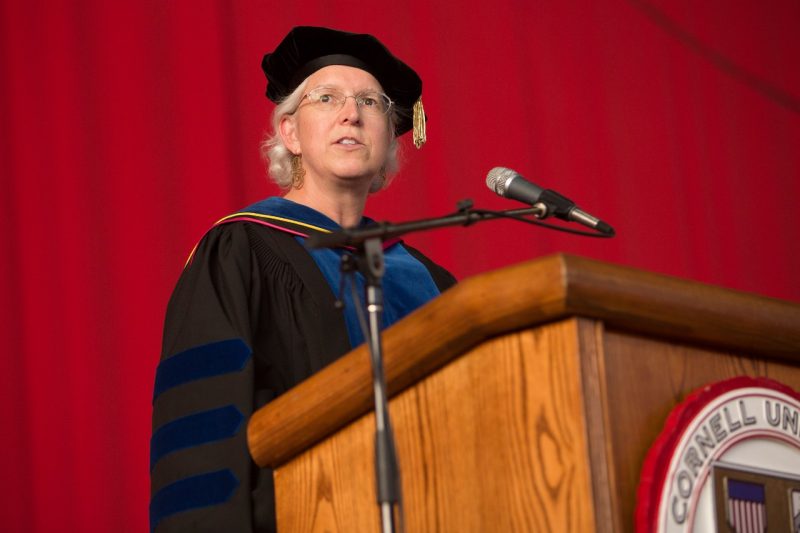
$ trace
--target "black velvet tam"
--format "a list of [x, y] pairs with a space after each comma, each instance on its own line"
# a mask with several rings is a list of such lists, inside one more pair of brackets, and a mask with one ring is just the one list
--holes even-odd
[[265, 55], [262, 61], [262, 68], [268, 80], [266, 95], [271, 101], [278, 103], [290, 94], [309, 76], [321, 68], [332, 65], [341, 65], [359, 68], [373, 75], [398, 108], [397, 136], [401, 135], [412, 128], [412, 107], [421, 95], [422, 81], [414, 70], [397, 58], [379, 41], [373, 35], [352, 33], [321, 27], [302, 26], [293, 28], [273, 52]]

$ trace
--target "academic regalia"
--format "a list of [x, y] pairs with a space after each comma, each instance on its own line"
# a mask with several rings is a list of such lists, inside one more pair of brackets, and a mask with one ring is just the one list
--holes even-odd
[[[159, 533], [174, 531], [216, 531], [257, 532], [275, 531], [272, 471], [255, 467], [246, 444], [246, 424], [252, 412], [349, 351], [363, 339], [354, 324], [352, 305], [337, 310], [338, 279], [333, 264], [344, 250], [310, 252], [302, 246], [303, 234], [339, 229], [336, 223], [312, 209], [280, 198], [270, 198], [221, 221], [200, 242], [181, 276], [168, 306], [161, 362], [157, 374], [153, 404], [153, 437], [151, 443], [151, 529]], [[387, 308], [386, 327], [456, 282], [451, 275], [413, 248], [399, 242], [385, 248], [387, 272], [384, 285]]]

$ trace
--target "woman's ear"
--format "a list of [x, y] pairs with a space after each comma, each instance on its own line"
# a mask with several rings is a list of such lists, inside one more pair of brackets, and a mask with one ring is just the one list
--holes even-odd
[[281, 118], [279, 125], [279, 132], [282, 139], [283, 143], [289, 151], [296, 155], [300, 155], [301, 152], [297, 135], [295, 117], [290, 115], [286, 115]]

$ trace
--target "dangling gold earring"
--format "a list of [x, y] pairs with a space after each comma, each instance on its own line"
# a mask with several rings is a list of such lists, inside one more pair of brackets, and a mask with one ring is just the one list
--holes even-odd
[[302, 156], [299, 154], [293, 154], [291, 160], [291, 165], [292, 187], [296, 189], [301, 189], [304, 183], [305, 170], [302, 164]]

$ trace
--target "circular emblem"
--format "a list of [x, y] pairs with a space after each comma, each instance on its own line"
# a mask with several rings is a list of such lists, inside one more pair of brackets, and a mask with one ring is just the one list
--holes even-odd
[[769, 531], [800, 531], [800, 394], [785, 385], [766, 378], [738, 377], [706, 386], [694, 392], [671, 412], [661, 433], [649, 451], [643, 466], [637, 495], [636, 528], [637, 533], [663, 533], [723, 531], [746, 533]]

